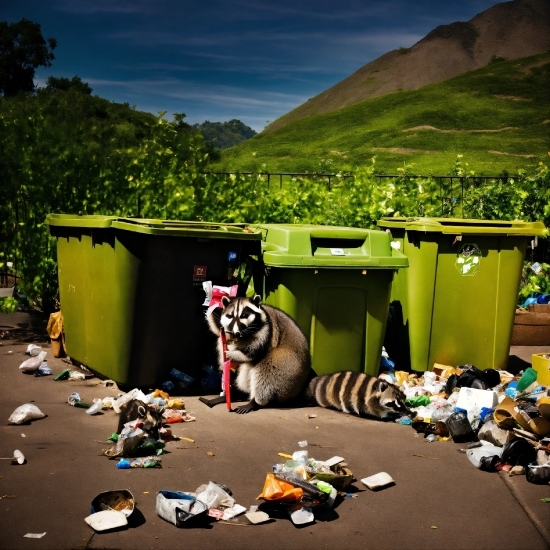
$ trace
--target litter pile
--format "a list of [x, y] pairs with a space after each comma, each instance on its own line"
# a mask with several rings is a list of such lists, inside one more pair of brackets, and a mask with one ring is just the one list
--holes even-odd
[[[316, 513], [332, 508], [340, 492], [345, 496], [347, 489], [354, 479], [353, 475], [344, 462], [344, 458], [336, 456], [326, 461], [320, 461], [308, 456], [308, 450], [299, 450], [290, 455], [279, 453], [287, 461], [273, 465], [273, 472], [266, 475], [263, 489], [258, 498], [264, 501], [259, 507], [259, 511], [270, 514], [279, 514], [288, 515], [295, 526], [314, 522]], [[300, 442], [301, 445], [307, 445], [307, 442]]]
[[[262, 491], [256, 500], [262, 500], [262, 504], [245, 507], [237, 503], [230, 488], [223, 484], [211, 481], [201, 485], [193, 492], [160, 489], [156, 494], [156, 511], [158, 516], [179, 528], [190, 527], [215, 521], [233, 522], [242, 525], [255, 525], [271, 521], [278, 517], [290, 518], [294, 525], [299, 526], [315, 522], [317, 515], [334, 507], [339, 499], [357, 497], [357, 490], [350, 485], [356, 480], [343, 457], [337, 456], [321, 461], [308, 456], [308, 451], [303, 449], [308, 441], [302, 441], [298, 443], [302, 449], [291, 454], [278, 453], [286, 462], [274, 464], [271, 472], [267, 474]], [[127, 489], [102, 493], [93, 499], [91, 506], [91, 515], [84, 520], [98, 532], [126, 527], [136, 504], [133, 496]], [[371, 491], [377, 491], [396, 484], [387, 472], [380, 472], [360, 480]], [[241, 522], [239, 516], [246, 520]]]
[[[396, 371], [389, 371], [379, 376], [398, 385], [407, 397], [406, 403], [415, 414], [415, 418], [401, 417], [395, 421], [401, 424], [410, 425], [416, 432], [423, 433], [428, 442], [452, 440], [459, 443], [469, 443], [463, 450], [475, 466], [486, 471], [509, 471], [511, 475], [526, 474], [527, 480], [534, 483], [550, 483], [550, 387], [537, 381], [538, 372], [530, 367], [515, 376], [507, 371], [490, 369], [480, 370], [471, 364], [454, 367], [435, 364], [433, 370], [422, 375]], [[545, 383], [544, 373], [541, 377]]]

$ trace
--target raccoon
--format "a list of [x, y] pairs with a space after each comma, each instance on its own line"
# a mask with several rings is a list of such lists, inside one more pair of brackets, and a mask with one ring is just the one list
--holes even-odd
[[306, 397], [308, 401], [323, 407], [332, 407], [347, 413], [351, 413], [361, 416], [369, 416], [382, 419], [394, 414], [410, 415], [411, 411], [404, 404], [406, 398], [402, 391], [396, 386], [373, 376], [362, 373], [346, 371], [316, 377], [311, 380], [306, 391]]
[[[210, 329], [214, 334], [219, 335], [222, 327], [226, 335], [227, 343], [226, 358], [239, 364], [236, 380], [236, 387], [250, 396], [250, 402], [246, 405], [235, 408], [235, 412], [243, 414], [272, 403], [282, 403], [298, 396], [304, 389], [311, 371], [309, 348], [306, 338], [300, 329], [290, 317], [279, 309], [266, 305], [260, 305], [261, 298], [257, 295], [252, 299], [241, 297], [230, 299], [226, 297], [222, 298], [222, 309], [218, 308], [206, 316]], [[218, 340], [219, 367], [223, 368], [223, 348]]]
[[159, 435], [159, 430], [162, 426], [163, 422], [163, 416], [164, 408], [155, 407], [134, 399], [124, 404], [120, 408], [119, 421], [117, 431], [119, 435], [123, 429], [125, 424], [130, 421], [139, 420], [141, 424], [141, 429], [153, 437], [158, 439]]

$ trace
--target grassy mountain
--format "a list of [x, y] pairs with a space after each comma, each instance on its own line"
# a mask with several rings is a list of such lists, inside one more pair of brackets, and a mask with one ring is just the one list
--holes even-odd
[[448, 174], [457, 154], [464, 154], [464, 159], [477, 174], [498, 174], [505, 169], [513, 173], [519, 168], [536, 164], [540, 158], [548, 158], [550, 143], [550, 52], [511, 61], [495, 59], [486, 66], [440, 83], [427, 85], [417, 90], [397, 92], [374, 98], [330, 112], [311, 116], [290, 123], [272, 132], [265, 132], [223, 153], [221, 162], [213, 165], [213, 169], [252, 171], [265, 170], [275, 172], [333, 170], [367, 163], [375, 155], [377, 172], [391, 173], [404, 164], [413, 164], [412, 173]]
[[276, 120], [265, 131], [273, 131], [293, 121], [317, 114], [333, 111], [372, 98], [404, 90], [414, 90], [426, 85], [444, 81], [461, 74], [487, 65], [494, 57], [511, 60], [543, 53], [550, 49], [550, 2], [546, 0], [515, 0], [497, 4], [476, 16], [468, 22], [456, 22], [446, 25], [439, 26], [410, 48], [402, 48], [391, 51], [362, 67], [350, 76]]

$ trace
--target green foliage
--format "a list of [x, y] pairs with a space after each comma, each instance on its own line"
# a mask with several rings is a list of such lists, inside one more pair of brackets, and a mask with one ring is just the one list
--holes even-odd
[[0, 298], [0, 313], [7, 314], [13, 313], [17, 310], [18, 304], [17, 298], [9, 297]]
[[239, 120], [234, 119], [227, 122], [214, 122], [206, 121], [201, 124], [197, 124], [193, 125], [193, 129], [200, 131], [203, 135], [205, 141], [220, 149], [226, 149], [251, 138], [256, 135], [256, 131], [249, 127]]
[[46, 81], [46, 91], [51, 92], [74, 90], [86, 94], [91, 95], [93, 89], [88, 84], [82, 81], [80, 77], [75, 76], [71, 79], [63, 77], [56, 77], [50, 76]]
[[0, 178], [0, 270], [7, 261], [13, 263], [16, 275], [22, 279], [21, 287], [33, 303], [46, 311], [55, 308], [57, 289], [55, 241], [50, 238], [44, 220], [49, 212], [81, 214], [111, 213], [122, 216], [194, 217], [194, 183], [199, 172], [204, 169], [207, 155], [200, 135], [186, 130], [178, 131], [177, 125], [145, 113], [89, 95], [71, 87], [65, 91], [52, 92], [45, 90], [34, 96], [26, 95], [0, 100]]
[[33, 81], [36, 68], [40, 66], [49, 67], [54, 57], [53, 51], [57, 45], [57, 41], [53, 38], [44, 39], [41, 32], [41, 25], [23, 18], [19, 21], [9, 24], [5, 21], [0, 21], [0, 93], [6, 97], [14, 96], [21, 92], [33, 92], [35, 88]]
[[533, 292], [545, 294], [550, 294], [550, 264], [544, 263], [538, 264], [541, 266], [541, 270], [538, 274], [533, 271], [531, 263], [525, 262], [522, 275], [519, 294], [518, 302], [520, 306]]
[[458, 154], [463, 153], [477, 174], [496, 175], [505, 170], [515, 174], [522, 169], [533, 170], [539, 161], [547, 157], [550, 111], [550, 53], [537, 56], [496, 63], [437, 84], [425, 86], [417, 90], [388, 94], [337, 110], [293, 121], [273, 131], [268, 130], [230, 149], [223, 151], [221, 160], [212, 166], [219, 171], [255, 171], [264, 164], [270, 172], [313, 172], [317, 170], [318, 159], [332, 159], [336, 170], [354, 170], [369, 163], [375, 155], [377, 173], [395, 174], [395, 167], [405, 164], [414, 166], [411, 173], [445, 175]]
[[[457, 186], [430, 176], [414, 176], [410, 163], [397, 169], [398, 177], [385, 178], [378, 176], [374, 159], [355, 169], [337, 172], [337, 159], [325, 156], [320, 166], [315, 166], [310, 175], [268, 182], [268, 175], [211, 174], [209, 153], [201, 135], [184, 122], [185, 115], [179, 113], [171, 123], [161, 113], [156, 117], [90, 95], [73, 86], [65, 90], [47, 91], [0, 100], [0, 179], [0, 270], [10, 261], [24, 293], [33, 304], [48, 312], [57, 305], [56, 244], [43, 223], [48, 213], [103, 214], [149, 218], [230, 222], [313, 223], [373, 228], [381, 216], [457, 216], [507, 219], [542, 220], [550, 227], [550, 171], [542, 162], [534, 169], [507, 175], [505, 180], [493, 179], [480, 184], [459, 154], [449, 173], [465, 185], [464, 202]], [[338, 173], [329, 190], [322, 175], [328, 170]], [[256, 160], [258, 171], [265, 172], [267, 167]]]

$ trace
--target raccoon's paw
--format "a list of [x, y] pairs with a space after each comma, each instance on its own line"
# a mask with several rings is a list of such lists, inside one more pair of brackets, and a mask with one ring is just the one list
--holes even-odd
[[238, 414], [246, 414], [250, 412], [258, 409], [259, 407], [255, 400], [251, 400], [248, 404], [241, 406], [238, 407], [232, 410], [232, 412], [236, 412]]

